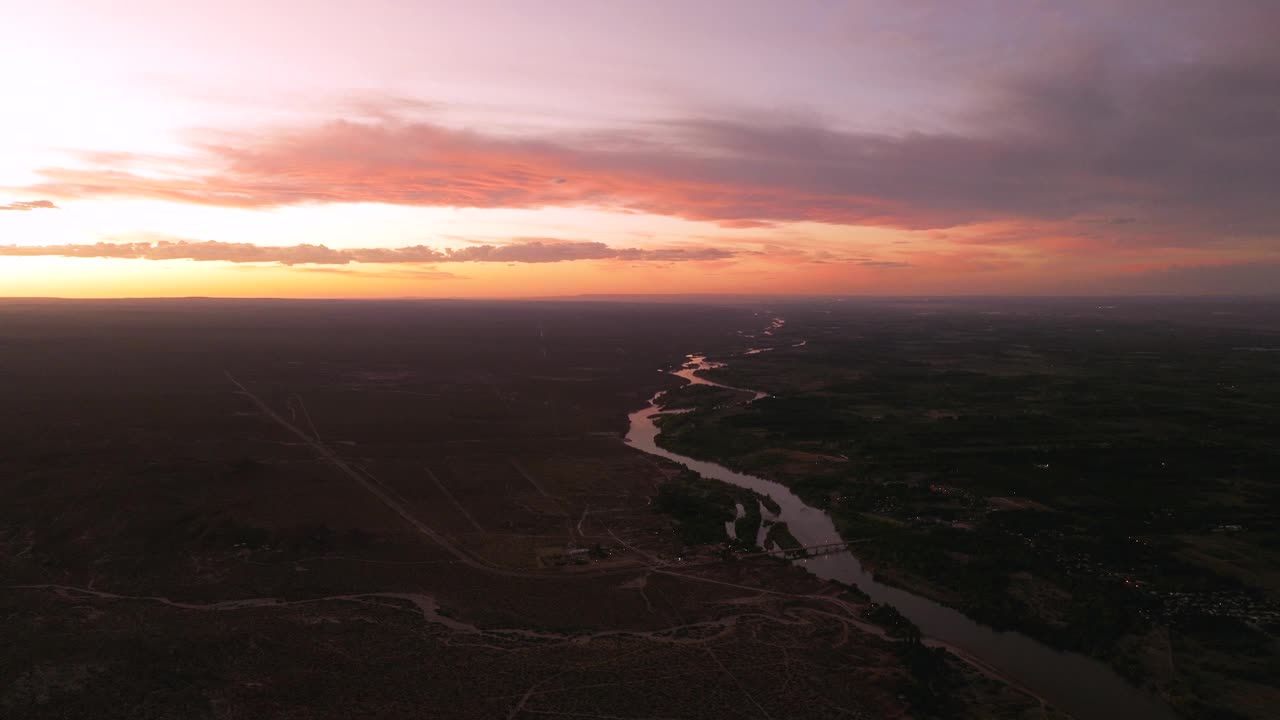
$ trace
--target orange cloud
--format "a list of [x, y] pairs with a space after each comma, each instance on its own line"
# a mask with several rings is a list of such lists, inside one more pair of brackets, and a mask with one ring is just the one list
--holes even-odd
[[56, 205], [50, 201], [46, 200], [38, 200], [36, 201], [16, 201], [0, 205], [0, 211], [14, 211], [23, 212], [40, 209], [57, 209]]
[[731, 228], [766, 228], [777, 222], [803, 220], [828, 223], [910, 225], [916, 222], [900, 203], [796, 179], [797, 166], [780, 166], [773, 160], [683, 153], [668, 145], [599, 134], [573, 139], [506, 138], [423, 123], [360, 123], [344, 121], [250, 138], [234, 137], [197, 143], [195, 159], [96, 153], [82, 155], [91, 168], [43, 168], [44, 181], [30, 188], [58, 198], [126, 197], [230, 207], [263, 208], [312, 203], [355, 202], [479, 208], [534, 208], [550, 206], [589, 206], [715, 222]]
[[252, 244], [210, 241], [161, 240], [154, 242], [73, 244], [38, 246], [0, 245], [0, 256], [23, 257], [56, 256], [60, 257], [214, 261], [237, 263], [275, 263], [285, 265], [345, 265], [350, 263], [381, 264], [477, 262], [484, 263], [553, 263], [580, 260], [614, 260], [650, 262], [721, 261], [745, 254], [741, 251], [710, 247], [658, 248], [654, 249], [614, 248], [600, 242], [536, 240], [497, 245], [479, 244], [456, 249], [436, 249], [425, 247], [332, 249], [323, 245], [265, 246]]
[[[586, 207], [712, 222], [759, 236], [782, 235], [781, 224], [800, 222], [924, 231], [912, 237], [925, 244], [1017, 249], [1046, 258], [1109, 256], [1118, 259], [1139, 253], [1199, 247], [1254, 253], [1272, 247], [1280, 233], [1280, 209], [1271, 190], [1279, 157], [1266, 134], [1239, 132], [1226, 115], [1170, 112], [1170, 107], [1214, 107], [1234, 78], [1279, 77], [1270, 66], [1259, 68], [1239, 59], [1240, 67], [1204, 67], [1189, 81], [1185, 73], [1132, 78], [1129, 90], [1098, 86], [1087, 73], [1024, 77], [998, 97], [999, 122], [970, 132], [896, 135], [846, 132], [810, 125], [690, 119], [638, 126], [629, 131], [529, 134], [485, 132], [396, 119], [396, 104], [371, 119], [241, 133], [203, 133], [183, 156], [98, 152], [81, 154], [79, 166], [43, 168], [44, 180], [21, 191], [57, 199], [123, 197], [236, 208], [261, 208], [330, 203], [375, 203], [430, 207], [497, 208]], [[1259, 116], [1280, 117], [1280, 106], [1251, 82], [1232, 90], [1259, 104]], [[1028, 260], [966, 255], [958, 269]], [[53, 206], [45, 200], [3, 206], [14, 211]], [[912, 259], [876, 257], [872, 262], [919, 264]], [[475, 250], [498, 259], [516, 250]], [[541, 258], [568, 251], [560, 247], [537, 251]]]

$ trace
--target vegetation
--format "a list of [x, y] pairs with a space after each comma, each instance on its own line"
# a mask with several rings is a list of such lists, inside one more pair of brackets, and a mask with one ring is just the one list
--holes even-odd
[[[1280, 686], [1275, 630], [1280, 608], [1280, 528], [1273, 509], [1280, 505], [1280, 383], [1273, 353], [1257, 350], [1280, 346], [1275, 308], [1240, 305], [1138, 304], [1123, 312], [1066, 302], [1014, 313], [973, 302], [952, 307], [834, 307], [819, 311], [791, 310], [781, 342], [808, 339], [804, 347], [735, 358], [708, 376], [726, 384], [765, 390], [772, 397], [731, 407], [709, 405], [666, 419], [660, 441], [671, 450], [779, 480], [834, 517], [846, 539], [867, 539], [856, 552], [881, 578], [944, 601], [993, 626], [1019, 629], [1055, 646], [1104, 658], [1134, 680], [1155, 685], [1192, 717], [1256, 717], [1251, 701]], [[1150, 644], [1169, 633], [1175, 669]], [[1215, 663], [1176, 659], [1180, 650], [1210, 651]], [[1204, 622], [1228, 623], [1231, 629], [1205, 633]]]
[[[740, 538], [753, 537], [760, 520], [757, 495], [719, 482], [706, 480], [690, 470], [683, 470], [677, 477], [660, 485], [652, 504], [656, 511], [670, 516], [675, 522], [681, 541], [690, 546], [725, 543], [729, 541], [725, 524], [736, 518], [736, 505], [741, 504], [747, 513], [738, 524]], [[745, 542], [733, 543], [740, 549], [747, 549]]]
[[741, 402], [750, 398], [750, 394], [740, 391], [707, 385], [687, 385], [667, 392], [659, 400], [660, 407], [664, 410], [675, 410], [728, 405]]

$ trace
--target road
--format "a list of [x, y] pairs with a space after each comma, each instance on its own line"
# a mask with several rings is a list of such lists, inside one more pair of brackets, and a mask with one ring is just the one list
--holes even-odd
[[[373, 478], [365, 476], [319, 441], [282, 417], [233, 377], [229, 371], [224, 371], [229, 381], [265, 415], [308, 445], [322, 459], [356, 482], [416, 529], [464, 564], [479, 571], [506, 577], [534, 579], [554, 579], [563, 580], [568, 577], [591, 577], [587, 574], [568, 575], [561, 573], [552, 574], [515, 570], [491, 565], [469, 554], [417, 518]], [[796, 595], [729, 583], [673, 571], [657, 567], [649, 567], [650, 571], [701, 582], [732, 586], [758, 593], [794, 596], [833, 603], [849, 614], [840, 616], [842, 620], [864, 632], [881, 637], [887, 637], [883, 629], [855, 619], [850, 605], [833, 597], [821, 595]], [[1046, 705], [1046, 700], [1025, 686], [978, 659], [946, 643], [928, 639], [924, 643], [936, 647], [944, 647], [956, 657], [981, 673], [1019, 690]], [[263, 599], [231, 602], [238, 603], [279, 604], [275, 599]], [[648, 635], [648, 633], [627, 633], [623, 631], [613, 631], [605, 634], [617, 634]], [[603, 570], [600, 574], [632, 571], [627, 570]], [[365, 596], [342, 596], [342, 598], [369, 597]], [[161, 598], [147, 598], [155, 600], [166, 601]]]
[[417, 530], [465, 565], [479, 571], [507, 577], [528, 578], [554, 578], [547, 574], [515, 570], [494, 566], [479, 559], [457, 546], [444, 536], [419, 519], [374, 478], [365, 475], [335, 453], [325, 445], [277, 413], [241, 383], [228, 371], [224, 371], [227, 379], [267, 417], [308, 445], [320, 458], [353, 480]]

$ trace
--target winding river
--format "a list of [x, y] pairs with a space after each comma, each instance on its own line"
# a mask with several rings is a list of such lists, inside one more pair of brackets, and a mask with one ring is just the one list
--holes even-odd
[[[1021, 686], [1080, 720], [1172, 720], [1172, 711], [1123, 679], [1102, 662], [1077, 654], [1060, 652], [1019, 633], [996, 631], [930, 599], [876, 581], [852, 552], [845, 551], [792, 561], [820, 578], [838, 580], [858, 587], [877, 603], [889, 603], [916, 624], [932, 644], [949, 648]], [[647, 407], [630, 414], [626, 442], [643, 451], [673, 461], [709, 478], [767, 495], [781, 508], [777, 521], [784, 523], [802, 546], [842, 542], [831, 517], [821, 510], [807, 505], [783, 484], [733, 471], [721, 465], [676, 454], [657, 445], [660, 392], [651, 399]], [[695, 384], [729, 387], [698, 377], [697, 371], [722, 366], [692, 354], [687, 364], [673, 374]], [[741, 388], [729, 388], [754, 393], [753, 402], [767, 394]]]

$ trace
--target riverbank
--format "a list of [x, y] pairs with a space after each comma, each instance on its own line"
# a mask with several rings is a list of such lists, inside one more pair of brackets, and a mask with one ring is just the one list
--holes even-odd
[[[930, 600], [877, 582], [851, 553], [845, 552], [797, 561], [816, 575], [854, 585], [877, 602], [890, 603], [934, 640], [952, 645], [994, 670], [1079, 717], [1100, 718], [1171, 718], [1173, 714], [1116, 675], [1102, 663], [1077, 655], [1065, 655], [1019, 634], [996, 632]], [[720, 464], [681, 455], [659, 445], [660, 430], [653, 417], [660, 412], [661, 393], [646, 408], [631, 415], [628, 443], [649, 453], [672, 460], [706, 477], [767, 495], [779, 506], [779, 522], [784, 522], [802, 545], [833, 543], [843, 540], [829, 514], [808, 504], [784, 485], [764, 478], [736, 472]], [[716, 384], [698, 376], [698, 370], [724, 366], [720, 363], [710, 364], [703, 357], [690, 356], [690, 363], [675, 373], [697, 384]], [[756, 390], [754, 400], [768, 396]]]
[[1209, 322], [1182, 307], [1140, 321], [1066, 302], [1031, 312], [996, 314], [949, 307], [830, 306], [825, 309], [789, 309], [785, 331], [768, 339], [770, 352], [746, 355], [761, 339], [746, 339], [736, 353], [712, 356], [729, 364], [700, 372], [709, 381], [767, 391], [771, 397], [746, 405], [700, 407], [662, 422], [664, 448], [778, 482], [831, 516], [842, 536], [867, 540], [856, 552], [879, 579], [960, 609], [985, 624], [1018, 630], [1054, 647], [1103, 659], [1124, 676], [1147, 684], [1189, 718], [1268, 718], [1280, 698], [1280, 591], [1274, 508], [1280, 500], [1280, 452], [1266, 429], [1279, 421], [1274, 364], [1238, 350], [1268, 331]]

